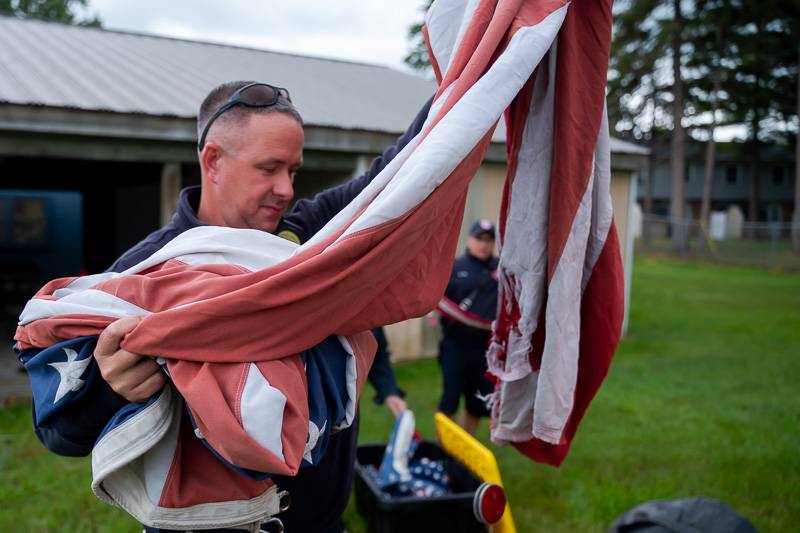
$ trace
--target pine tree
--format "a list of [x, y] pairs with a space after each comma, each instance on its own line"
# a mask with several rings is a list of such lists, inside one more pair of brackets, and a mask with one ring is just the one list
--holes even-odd
[[101, 27], [101, 20], [96, 16], [80, 20], [75, 10], [80, 7], [84, 8], [88, 7], [88, 0], [0, 0], [0, 13], [13, 15], [19, 17], [29, 17], [39, 19], [86, 26]]
[[[618, 135], [648, 141], [653, 150], [660, 132], [669, 131], [671, 171], [670, 220], [673, 248], [679, 251], [686, 250], [686, 237], [684, 215], [685, 132], [683, 127], [685, 90], [683, 61], [685, 42], [685, 3], [680, 0], [629, 0], [615, 4], [614, 36], [610, 64], [608, 104], [610, 123]], [[653, 152], [646, 179], [645, 213], [652, 213], [652, 181], [650, 177], [654, 165]], [[649, 241], [647, 224], [644, 237]]]

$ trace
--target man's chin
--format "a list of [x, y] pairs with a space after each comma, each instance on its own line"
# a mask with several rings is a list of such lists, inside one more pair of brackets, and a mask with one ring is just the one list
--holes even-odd
[[248, 227], [251, 229], [255, 229], [269, 233], [274, 233], [277, 229], [280, 221], [281, 215], [274, 215], [276, 216], [264, 217], [259, 217], [248, 222]]

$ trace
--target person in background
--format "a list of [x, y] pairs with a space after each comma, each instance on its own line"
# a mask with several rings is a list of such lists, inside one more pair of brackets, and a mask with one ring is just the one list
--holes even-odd
[[455, 259], [450, 279], [444, 295], [438, 306], [443, 336], [439, 348], [438, 361], [441, 368], [443, 388], [438, 410], [453, 419], [458, 408], [461, 396], [464, 395], [465, 407], [459, 424], [472, 435], [476, 432], [481, 417], [490, 416], [484, 397], [493, 392], [493, 386], [486, 377], [487, 366], [485, 356], [491, 334], [491, 324], [495, 317], [497, 304], [497, 259], [494, 255], [495, 241], [495, 225], [487, 219], [480, 219], [473, 224], [467, 239], [465, 254]]

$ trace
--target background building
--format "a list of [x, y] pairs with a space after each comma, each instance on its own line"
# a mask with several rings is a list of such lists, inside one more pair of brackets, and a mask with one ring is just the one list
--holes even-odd
[[[795, 171], [795, 162], [791, 147], [774, 143], [759, 145], [758, 185], [758, 221], [789, 223], [794, 209]], [[752, 181], [751, 145], [739, 142], [717, 142], [711, 193], [711, 211], [724, 211], [735, 204], [745, 214], [749, 213]], [[697, 141], [687, 142], [686, 155], [685, 187], [688, 217], [694, 219], [700, 217], [705, 161], [705, 144]], [[654, 147], [651, 192], [653, 203], [653, 213], [657, 215], [667, 215], [669, 210], [671, 179], [669, 144], [661, 144]], [[644, 202], [647, 193], [645, 181], [640, 178], [638, 197], [640, 202]]]

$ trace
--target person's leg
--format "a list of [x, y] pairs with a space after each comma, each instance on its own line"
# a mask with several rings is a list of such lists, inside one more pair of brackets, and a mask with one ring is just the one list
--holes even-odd
[[466, 431], [471, 435], [475, 435], [480, 422], [480, 417], [471, 414], [466, 407], [462, 413], [462, 419], [461, 424], [462, 428]]
[[466, 376], [463, 360], [456, 344], [449, 337], [444, 337], [441, 342], [438, 360], [442, 373], [442, 392], [439, 403], [438, 410], [452, 419], [458, 409], [460, 396], [464, 387]]
[[474, 436], [480, 423], [480, 418], [491, 416], [486, 403], [485, 398], [494, 391], [494, 386], [486, 377], [487, 366], [485, 356], [485, 350], [481, 343], [477, 343], [464, 351], [463, 355], [466, 367], [465, 404], [462, 426], [466, 431]]

